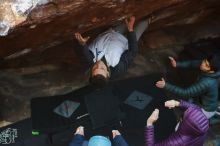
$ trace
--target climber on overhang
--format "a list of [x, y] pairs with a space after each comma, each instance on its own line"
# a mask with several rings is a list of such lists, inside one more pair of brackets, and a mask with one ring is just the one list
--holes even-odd
[[[91, 44], [87, 44], [89, 37], [83, 37], [79, 32], [75, 33], [75, 37], [78, 41], [83, 47], [83, 52], [86, 58], [90, 68], [90, 82], [97, 87], [102, 87], [108, 83], [109, 79], [113, 79], [126, 73], [130, 64], [133, 62], [134, 58], [137, 54], [138, 50], [138, 41], [143, 33], [148, 27], [151, 21], [151, 18], [140, 22], [134, 28], [135, 19], [134, 15], [126, 19], [125, 20], [125, 24], [120, 25], [112, 29], [112, 28], [99, 35]], [[127, 32], [127, 38], [123, 35]], [[127, 25], [127, 30], [126, 28]]]

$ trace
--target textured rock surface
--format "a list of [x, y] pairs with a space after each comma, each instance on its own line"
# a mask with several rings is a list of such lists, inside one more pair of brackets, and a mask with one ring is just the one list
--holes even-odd
[[47, 3], [49, 1], [45, 0], [13, 0], [15, 1], [9, 0], [1, 0], [0, 3], [0, 13], [1, 11], [0, 20], [0, 36], [6, 36], [11, 28], [15, 27], [26, 20], [29, 13], [38, 5], [42, 5]]
[[[181, 37], [189, 36], [182, 41], [194, 41], [195, 39], [207, 37], [217, 37], [220, 31], [215, 31], [219, 24], [219, 9], [220, 2], [217, 0], [195, 0], [191, 1], [187, 0], [136, 0], [126, 0], [122, 1], [116, 0], [57, 0], [51, 0], [47, 3], [44, 1], [36, 0], [32, 5], [28, 2], [32, 2], [35, 0], [29, 0], [17, 6], [23, 11], [13, 11], [13, 7], [15, 7], [16, 3], [11, 1], [6, 1], [0, 0], [0, 22], [5, 29], [10, 28], [8, 35], [0, 38], [1, 49], [0, 52], [0, 57], [3, 58], [25, 49], [30, 49], [31, 52], [38, 51], [43, 51], [52, 46], [62, 43], [62, 42], [71, 38], [73, 33], [77, 31], [84, 32], [103, 26], [107, 26], [118, 23], [124, 18], [130, 15], [134, 15], [140, 18], [144, 16], [147, 16], [153, 13], [155, 16], [154, 24], [151, 31], [156, 31], [158, 30], [169, 31], [170, 26], [176, 29], [179, 34], [172, 34], [172, 31], [168, 32], [170, 34]], [[38, 2], [43, 5], [37, 5]]]

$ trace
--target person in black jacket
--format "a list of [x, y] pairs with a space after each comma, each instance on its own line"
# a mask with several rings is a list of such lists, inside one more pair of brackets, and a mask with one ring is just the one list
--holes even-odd
[[[125, 20], [126, 26], [124, 24], [117, 27], [109, 30], [99, 35], [91, 44], [87, 44], [89, 37], [83, 37], [79, 32], [75, 33], [75, 37], [78, 41], [83, 47], [83, 52], [87, 60], [87, 62], [90, 68], [90, 82], [95, 85], [101, 87], [107, 83], [109, 79], [113, 79], [124, 74], [127, 70], [129, 66], [133, 61], [134, 57], [137, 55], [138, 49], [138, 40], [142, 34], [146, 29], [150, 23], [150, 19], [142, 21], [134, 28], [135, 17], [133, 16]], [[126, 31], [126, 27], [127, 25], [127, 38], [123, 35]]]
[[84, 128], [85, 127], [81, 126], [77, 128], [73, 138], [69, 144], [69, 146], [113, 146], [128, 146], [128, 144], [125, 140], [121, 134], [118, 130], [112, 130], [112, 136], [113, 140], [112, 142], [107, 138], [103, 136], [100, 135], [91, 137], [89, 140], [90, 141], [85, 140], [84, 132]]

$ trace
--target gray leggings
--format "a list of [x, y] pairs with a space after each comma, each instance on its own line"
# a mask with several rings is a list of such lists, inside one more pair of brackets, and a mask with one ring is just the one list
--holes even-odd
[[216, 113], [216, 111], [209, 112], [204, 110], [203, 108], [202, 111], [206, 116], [208, 119], [209, 119], [215, 115]]
[[[134, 30], [136, 33], [137, 41], [138, 41], [143, 33], [148, 27], [149, 23], [148, 25], [148, 19], [138, 22], [134, 29]], [[125, 23], [121, 23], [123, 24], [117, 26], [114, 28], [113, 29], [118, 32], [124, 35], [127, 31], [127, 27]]]

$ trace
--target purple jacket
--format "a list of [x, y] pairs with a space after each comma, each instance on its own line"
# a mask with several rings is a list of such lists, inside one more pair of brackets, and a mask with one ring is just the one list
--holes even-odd
[[202, 146], [205, 140], [207, 132], [209, 127], [209, 123], [208, 120], [199, 107], [197, 107], [197, 106], [181, 100], [180, 102], [180, 106], [178, 106], [184, 110], [184, 114], [183, 119], [178, 128], [177, 131], [172, 134], [166, 139], [159, 142], [155, 142], [154, 137], [154, 127], [152, 126], [146, 126], [145, 129], [145, 146]]

